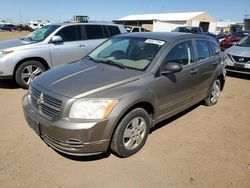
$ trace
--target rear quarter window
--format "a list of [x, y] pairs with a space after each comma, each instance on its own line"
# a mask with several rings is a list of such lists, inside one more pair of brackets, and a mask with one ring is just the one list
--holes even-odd
[[118, 27], [116, 26], [107, 26], [108, 30], [109, 30], [110, 36], [113, 36], [121, 33]]

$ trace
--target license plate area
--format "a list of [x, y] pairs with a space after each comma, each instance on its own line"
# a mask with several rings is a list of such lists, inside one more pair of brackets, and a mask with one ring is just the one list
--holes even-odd
[[245, 64], [241, 64], [235, 63], [234, 66], [238, 68], [244, 68], [245, 66]]
[[39, 122], [38, 122], [31, 117], [29, 116], [27, 116], [27, 120], [29, 125], [36, 133], [36, 134], [40, 136], [40, 129]]

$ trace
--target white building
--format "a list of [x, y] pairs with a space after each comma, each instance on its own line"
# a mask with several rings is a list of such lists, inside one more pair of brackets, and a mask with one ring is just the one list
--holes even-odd
[[215, 32], [216, 30], [216, 20], [210, 16], [207, 12], [187, 12], [183, 13], [172, 13], [156, 14], [152, 14], [130, 15], [113, 21], [116, 23], [118, 23], [126, 25], [133, 25], [142, 26], [149, 30], [154, 31], [171, 31], [177, 27], [182, 26], [199, 26], [203, 28], [203, 31]]

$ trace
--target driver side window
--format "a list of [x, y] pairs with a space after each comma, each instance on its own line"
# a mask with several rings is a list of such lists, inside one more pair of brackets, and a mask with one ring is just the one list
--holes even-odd
[[190, 41], [186, 41], [188, 42], [183, 42], [178, 44], [171, 49], [171, 50], [167, 55], [165, 61], [165, 63], [172, 62], [174, 62], [182, 64], [183, 66], [194, 62], [194, 57], [193, 53], [192, 42]]

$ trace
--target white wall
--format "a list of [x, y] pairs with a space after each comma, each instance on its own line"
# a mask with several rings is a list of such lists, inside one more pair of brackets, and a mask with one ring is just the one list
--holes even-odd
[[199, 27], [200, 21], [196, 20], [192, 20], [191, 26], [198, 27]]
[[216, 22], [210, 22], [209, 27], [209, 32], [216, 32], [216, 24], [217, 26]]
[[185, 26], [187, 24], [184, 22], [176, 22], [178, 23], [172, 22], [166, 22], [155, 20], [153, 23], [153, 31], [160, 32], [160, 31], [165, 32], [170, 32], [176, 28], [177, 27], [181, 26]]

